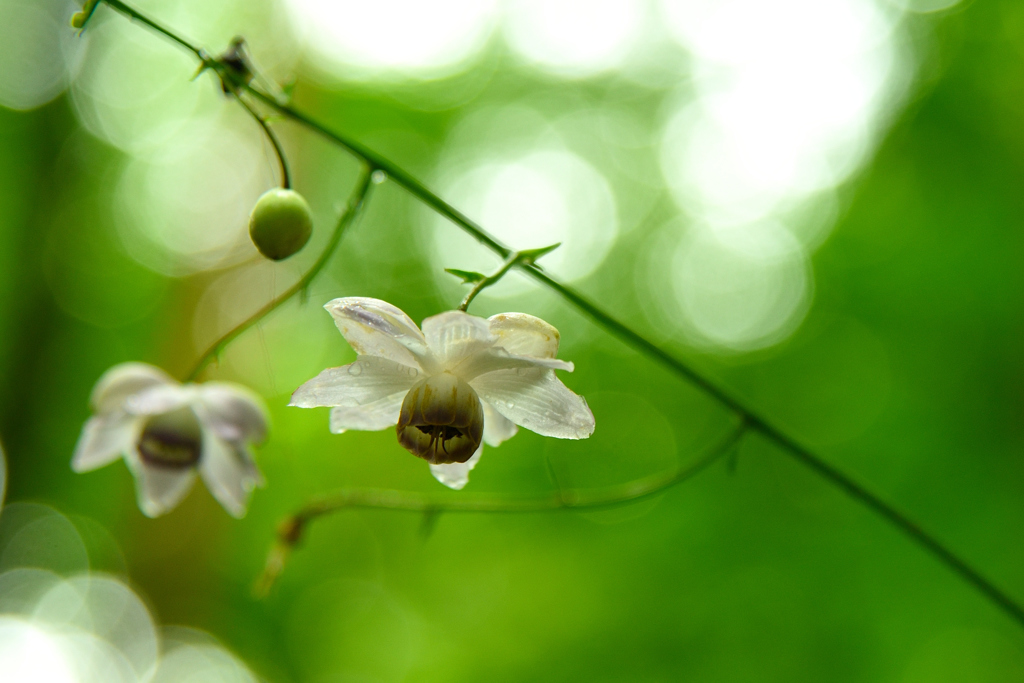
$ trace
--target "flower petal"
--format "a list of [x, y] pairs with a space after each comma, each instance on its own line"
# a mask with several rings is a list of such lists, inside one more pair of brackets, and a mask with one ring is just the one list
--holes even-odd
[[138, 427], [139, 419], [122, 414], [118, 415], [97, 416], [89, 419], [84, 425], [70, 465], [75, 472], [87, 472], [109, 464], [132, 446]]
[[487, 319], [491, 333], [497, 337], [496, 346], [500, 346], [512, 355], [554, 359], [557, 354], [560, 337], [558, 330], [544, 320], [525, 313], [502, 313]]
[[144, 464], [138, 454], [134, 453], [126, 459], [136, 478], [138, 504], [142, 512], [149, 517], [161, 516], [176, 507], [190, 490], [195, 479], [195, 470], [191, 468], [180, 469], [174, 468], [163, 468]]
[[207, 382], [197, 387], [195, 405], [199, 418], [223, 440], [239, 442], [262, 442], [266, 436], [268, 423], [267, 410], [261, 398], [246, 387], [225, 382]]
[[347, 430], [372, 431], [377, 431], [392, 427], [398, 422], [401, 407], [408, 390], [404, 390], [361, 406], [347, 407], [335, 407], [331, 410], [330, 419], [330, 432], [341, 434]]
[[245, 515], [249, 497], [254, 487], [263, 485], [263, 478], [247, 450], [224, 441], [211, 433], [204, 433], [203, 450], [199, 465], [199, 470], [206, 485], [210, 492], [233, 517], [240, 518]]
[[448, 487], [455, 490], [460, 490], [465, 487], [469, 479], [469, 473], [476, 465], [481, 457], [484, 446], [482, 444], [470, 458], [470, 459], [463, 463], [437, 464], [431, 464], [430, 467], [431, 472], [438, 481]]
[[481, 401], [484, 412], [484, 428], [483, 437], [484, 441], [488, 446], [496, 447], [516, 434], [518, 430], [516, 424], [506, 418], [485, 401]]
[[174, 385], [178, 383], [161, 369], [148, 364], [136, 362], [127, 362], [115, 366], [106, 371], [97, 382], [90, 397], [90, 403], [95, 412], [102, 414], [118, 409], [128, 397], [143, 390], [160, 385]]
[[410, 366], [420, 368], [420, 359], [429, 353], [422, 333], [412, 320], [400, 309], [382, 300], [362, 297], [348, 297], [331, 300], [324, 308], [331, 314], [341, 334], [358, 354], [381, 357]]
[[377, 356], [365, 356], [346, 366], [325, 369], [318, 376], [303, 384], [293, 393], [290, 406], [306, 408], [325, 406], [340, 406], [351, 407], [364, 406], [402, 391], [408, 391], [418, 379], [420, 371], [415, 368]]
[[195, 389], [194, 385], [163, 384], [153, 386], [142, 390], [129, 396], [124, 400], [123, 407], [126, 412], [133, 415], [155, 415], [170, 412], [187, 404], [195, 398]]
[[481, 375], [470, 383], [483, 401], [491, 404], [493, 408], [515, 423], [541, 435], [561, 438], [578, 439], [590, 437], [594, 429], [594, 417], [584, 399], [574, 393], [559, 381], [551, 369], [520, 369], [502, 370]]
[[444, 369], [450, 369], [469, 357], [487, 350], [493, 345], [496, 339], [491, 333], [486, 320], [461, 311], [455, 310], [445, 312], [428, 318], [423, 321], [423, 333], [429, 347]]
[[468, 382], [480, 375], [494, 371], [521, 368], [542, 368], [563, 370], [571, 372], [575, 369], [573, 363], [553, 358], [545, 358], [511, 355], [505, 349], [498, 347], [491, 347], [470, 355], [452, 368], [452, 372]]

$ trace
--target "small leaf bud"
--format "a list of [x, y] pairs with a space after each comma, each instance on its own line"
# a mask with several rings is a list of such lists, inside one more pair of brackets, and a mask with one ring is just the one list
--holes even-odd
[[266, 192], [259, 198], [250, 215], [249, 230], [252, 241], [261, 254], [272, 260], [282, 260], [301, 250], [308, 240], [312, 231], [312, 218], [309, 206], [301, 195], [290, 189], [276, 188]]
[[71, 17], [70, 22], [71, 28], [79, 30], [83, 29], [95, 11], [99, 3], [99, 0], [86, 0], [81, 10], [74, 13]]

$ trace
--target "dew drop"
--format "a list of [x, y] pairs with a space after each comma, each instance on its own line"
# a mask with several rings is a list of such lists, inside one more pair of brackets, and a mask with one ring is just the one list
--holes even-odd
[[354, 363], [348, 366], [348, 373], [353, 376], [359, 376], [362, 372], [362, 366], [358, 363]]
[[374, 184], [380, 184], [386, 181], [388, 175], [383, 171], [378, 169], [373, 172], [371, 176], [371, 179]]

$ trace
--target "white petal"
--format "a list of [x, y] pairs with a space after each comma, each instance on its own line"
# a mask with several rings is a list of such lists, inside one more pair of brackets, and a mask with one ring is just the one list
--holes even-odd
[[244, 442], [262, 442], [266, 436], [268, 419], [265, 405], [259, 396], [247, 388], [239, 385], [220, 382], [207, 382], [197, 387], [195, 406], [201, 421], [214, 431], [220, 438], [230, 441]]
[[339, 406], [354, 407], [368, 404], [404, 390], [408, 391], [419, 377], [420, 371], [412, 367], [376, 356], [365, 356], [346, 366], [327, 369], [298, 388], [293, 394], [289, 405], [306, 408], [325, 406]]
[[191, 488], [195, 478], [195, 468], [164, 468], [144, 463], [136, 452], [126, 459], [136, 478], [138, 506], [147, 517], [157, 517], [168, 512], [178, 505]]
[[521, 368], [542, 368], [563, 370], [571, 372], [575, 369], [573, 363], [553, 358], [542, 358], [511, 355], [505, 349], [498, 347], [492, 347], [468, 356], [452, 368], [452, 372], [467, 382], [480, 375], [494, 371]]
[[486, 351], [494, 344], [496, 338], [491, 333], [486, 320], [455, 309], [428, 318], [423, 321], [423, 332], [430, 350], [446, 370], [452, 368], [472, 355]]
[[397, 423], [401, 407], [408, 390], [404, 390], [362, 406], [348, 407], [335, 407], [331, 410], [330, 419], [330, 431], [334, 433], [342, 433], [347, 430], [377, 431], [392, 427]]
[[206, 485], [211, 493], [232, 516], [240, 518], [245, 515], [250, 493], [258, 485], [263, 485], [263, 480], [261, 474], [245, 448], [235, 446], [222, 440], [213, 434], [204, 432], [203, 449], [199, 465], [199, 470]]
[[154, 366], [137, 362], [130, 362], [117, 365], [106, 371], [97, 382], [90, 397], [90, 404], [97, 413], [106, 413], [120, 408], [126, 398], [141, 391], [158, 385], [177, 384], [175, 380], [162, 370]]
[[557, 354], [560, 337], [558, 330], [542, 319], [523, 313], [502, 313], [488, 319], [490, 330], [497, 338], [496, 345], [501, 347], [513, 355], [553, 359]]
[[590, 437], [594, 429], [594, 417], [584, 399], [574, 393], [558, 380], [552, 370], [540, 369], [517, 369], [492, 372], [476, 378], [469, 384], [475, 389], [482, 400], [491, 404], [493, 408], [515, 423], [542, 435], [560, 438], [577, 439]]
[[196, 394], [193, 385], [184, 386], [176, 384], [163, 384], [144, 389], [127, 397], [123, 405], [124, 410], [130, 414], [137, 415], [155, 415], [169, 412], [185, 405], [192, 401]]
[[72, 469], [76, 472], [87, 472], [108, 464], [119, 457], [126, 451], [134, 447], [133, 444], [138, 428], [139, 419], [122, 414], [118, 415], [99, 416], [90, 418], [84, 425], [71, 462]]
[[340, 332], [358, 354], [381, 357], [406, 365], [419, 367], [421, 358], [429, 354], [423, 334], [411, 319], [400, 309], [382, 300], [362, 297], [349, 297], [331, 300], [324, 307], [331, 314]]
[[431, 472], [438, 481], [448, 487], [455, 490], [461, 490], [468, 483], [469, 477], [469, 472], [475, 467], [481, 456], [483, 449], [482, 444], [470, 459], [466, 463], [434, 464], [429, 465]]
[[511, 421], [503, 416], [488, 403], [485, 401], [481, 401], [484, 411], [484, 430], [483, 437], [484, 441], [488, 446], [495, 447], [514, 436], [518, 432], [518, 427]]

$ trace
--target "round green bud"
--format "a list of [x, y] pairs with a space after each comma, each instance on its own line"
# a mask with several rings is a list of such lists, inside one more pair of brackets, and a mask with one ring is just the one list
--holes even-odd
[[261, 254], [272, 260], [282, 260], [299, 251], [309, 240], [312, 230], [312, 218], [309, 206], [301, 195], [290, 189], [276, 188], [266, 192], [259, 198], [250, 215], [249, 230], [252, 241]]

